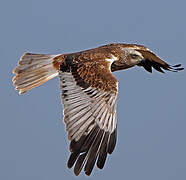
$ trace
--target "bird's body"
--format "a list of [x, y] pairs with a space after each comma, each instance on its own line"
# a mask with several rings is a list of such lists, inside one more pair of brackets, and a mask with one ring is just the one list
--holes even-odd
[[144, 46], [132, 44], [111, 44], [80, 52], [57, 55], [47, 55], [26, 53], [19, 61], [19, 65], [15, 68], [14, 72], [16, 75], [13, 79], [14, 84], [21, 94], [59, 75], [60, 79], [60, 86], [62, 91], [63, 117], [70, 142], [70, 148], [71, 154], [67, 164], [70, 169], [75, 163], [74, 172], [77, 176], [85, 165], [85, 174], [90, 175], [97, 160], [97, 167], [102, 169], [105, 163], [107, 155], [112, 153], [115, 147], [116, 142], [117, 128], [116, 108], [118, 89], [118, 81], [111, 72], [126, 69], [135, 66], [135, 65], [144, 67], [147, 71], [152, 72], [152, 67], [158, 71], [163, 72], [163, 70], [176, 71], [182, 70], [179, 65], [171, 66], [166, 63]]

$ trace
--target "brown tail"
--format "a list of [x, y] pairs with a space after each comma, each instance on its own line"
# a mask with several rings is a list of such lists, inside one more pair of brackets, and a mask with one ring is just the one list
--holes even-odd
[[54, 58], [59, 55], [53, 55], [37, 54], [25, 53], [20, 59], [19, 63], [18, 61], [18, 65], [13, 71], [13, 72], [15, 75], [12, 80], [15, 87], [16, 85], [16, 90], [19, 90], [19, 94], [21, 94], [38, 86], [55, 77], [58, 76], [58, 72], [56, 68], [53, 65]]

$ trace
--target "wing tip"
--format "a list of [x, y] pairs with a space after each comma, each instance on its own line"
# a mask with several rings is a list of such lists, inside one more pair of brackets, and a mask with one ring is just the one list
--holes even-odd
[[164, 70], [174, 72], [178, 72], [184, 70], [184, 67], [180, 67], [183, 65], [179, 64], [173, 65], [166, 64], [168, 63], [161, 64], [157, 62], [151, 61], [147, 59], [145, 59], [141, 61], [138, 65], [139, 66], [143, 66], [144, 69], [149, 72], [152, 73], [152, 68], [153, 68], [161, 73], [165, 73]]
[[178, 72], [184, 70], [184, 67], [180, 67], [183, 65], [179, 64], [178, 64], [171, 66], [172, 65], [168, 65], [168, 70], [174, 72]]

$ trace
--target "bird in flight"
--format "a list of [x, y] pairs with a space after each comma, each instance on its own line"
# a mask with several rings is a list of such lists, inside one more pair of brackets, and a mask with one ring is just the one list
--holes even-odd
[[59, 76], [63, 108], [63, 118], [70, 143], [70, 151], [71, 153], [67, 165], [71, 169], [74, 165], [74, 174], [78, 176], [84, 166], [85, 175], [90, 175], [96, 162], [98, 168], [103, 169], [108, 154], [112, 154], [116, 144], [117, 132], [117, 123], [116, 110], [118, 91], [118, 82], [112, 72], [130, 68], [136, 66], [142, 67], [146, 70], [151, 73], [153, 68], [162, 73], [165, 71], [170, 71], [177, 72], [184, 69], [180, 64], [172, 66], [168, 64], [161, 59], [150, 50], [144, 46], [135, 44], [121, 44], [109, 44], [96, 48], [74, 53], [53, 55], [49, 54], [39, 54], [25, 53], [20, 59], [17, 67], [12, 71], [15, 75], [13, 78], [13, 83], [20, 94], [24, 93], [36, 87], [57, 76]]

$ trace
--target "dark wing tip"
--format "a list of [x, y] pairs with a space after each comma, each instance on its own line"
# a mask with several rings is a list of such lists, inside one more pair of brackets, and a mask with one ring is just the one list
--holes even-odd
[[184, 68], [180, 66], [182, 65], [180, 64], [179, 64], [172, 66], [166, 63], [162, 64], [161, 64], [157, 62], [148, 60], [149, 59], [145, 59], [141, 61], [138, 65], [139, 66], [143, 66], [145, 70], [146, 70], [151, 73], [152, 73], [152, 68], [153, 68], [158, 71], [162, 73], [166, 73], [162, 70], [165, 70], [173, 72], [178, 72], [182, 70], [184, 70]]
[[182, 64], [178, 64], [173, 66], [169, 65], [168, 64], [168, 69], [166, 69], [166, 70], [174, 72], [178, 72], [185, 69], [182, 67], [181, 66], [181, 65]]
[[85, 173], [85, 174], [89, 176], [90, 175], [92, 171], [98, 155], [100, 150], [100, 145], [102, 144], [102, 140], [104, 136], [104, 130], [99, 130], [99, 131], [94, 140], [92, 145], [91, 146], [89, 153], [88, 151], [88, 156], [86, 164], [84, 169]]
[[181, 65], [182, 64], [178, 64], [173, 66], [171, 67], [180, 67]]
[[104, 165], [106, 161], [107, 156], [108, 142], [109, 136], [109, 132], [106, 132], [102, 143], [100, 151], [97, 162], [97, 166], [99, 169], [103, 169]]
[[144, 59], [137, 65], [142, 66], [149, 72], [153, 72], [151, 70], [152, 67], [156, 70], [162, 73], [164, 73], [163, 69], [164, 70], [171, 71], [173, 72], [177, 72], [180, 71], [184, 69], [185, 68], [181, 67], [181, 64], [179, 64], [172, 66], [168, 64], [164, 61], [151, 51], [149, 49], [145, 49], [141, 48], [143, 49], [137, 49], [137, 51], [138, 51], [143, 55]]
[[84, 153], [80, 155], [75, 165], [74, 169], [74, 173], [77, 177], [79, 175], [84, 164], [85, 159], [87, 155], [87, 153]]
[[82, 136], [77, 142], [73, 140], [71, 141], [70, 146], [71, 154], [70, 156], [67, 164], [68, 168], [72, 168], [74, 165], [74, 173], [77, 177], [79, 175], [84, 165], [84, 171], [87, 176], [90, 176], [96, 162], [97, 160], [97, 167], [101, 169], [103, 168], [106, 161], [107, 155], [112, 153], [115, 147], [116, 143], [116, 135], [117, 130], [115, 129], [113, 133], [106, 132], [98, 127], [99, 126], [95, 126], [89, 133], [87, 136]]
[[68, 161], [67, 166], [68, 168], [72, 168], [80, 153], [78, 152], [75, 152], [71, 153], [71, 154]]
[[85, 169], [84, 170], [86, 175], [90, 175], [93, 169], [99, 151], [98, 151], [103, 135], [103, 130], [99, 130], [101, 129], [97, 126], [95, 126], [89, 133], [89, 134], [85, 136], [85, 135], [81, 137], [78, 141], [72, 140], [70, 144], [70, 148], [71, 154], [70, 156], [67, 164], [68, 168], [72, 168], [74, 165], [74, 173], [77, 177], [79, 175], [84, 165], [85, 165]]
[[117, 127], [112, 134], [111, 133], [110, 138], [108, 146], [108, 153], [111, 154], [112, 154], [112, 153], [114, 150], [116, 145], [117, 135]]

